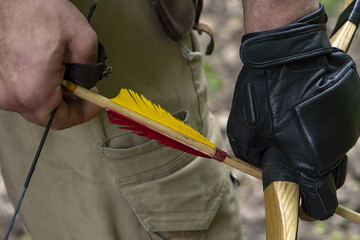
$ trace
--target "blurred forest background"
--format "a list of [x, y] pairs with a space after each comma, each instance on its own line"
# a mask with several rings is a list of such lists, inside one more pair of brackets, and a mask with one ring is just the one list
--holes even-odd
[[[212, 27], [215, 33], [216, 47], [213, 55], [205, 57], [204, 63], [209, 83], [209, 107], [219, 120], [225, 138], [225, 129], [231, 103], [233, 91], [237, 76], [242, 66], [238, 52], [240, 45], [242, 36], [244, 35], [243, 19], [240, 0], [229, 0], [223, 1], [205, 0], [205, 9], [201, 20]], [[260, 181], [235, 170], [234, 171], [240, 181], [240, 185], [238, 189], [238, 193], [243, 221], [244, 240], [254, 240], [265, 239], [265, 214], [263, 198], [262, 185]], [[299, 221], [298, 240], [360, 240], [360, 225], [352, 223], [338, 216], [334, 216], [330, 219], [325, 221], [309, 222]], [[349, 154], [349, 169], [347, 179], [345, 184], [338, 192], [339, 203], [359, 212], [360, 210], [360, 148], [359, 143]], [[324, 0], [320, 2], [324, 5], [329, 17], [328, 26], [328, 33], [330, 34], [343, 7], [343, 1], [335, 0]], [[358, 31], [352, 43], [349, 53], [360, 67], [360, 34]], [[201, 36], [200, 40], [206, 42], [206, 36]]]
[[[241, 39], [244, 34], [241, 0], [227, 0], [223, 1], [209, 0], [204, 0], [204, 8], [201, 22], [211, 26], [215, 34], [215, 50], [212, 56], [204, 56], [204, 66], [208, 79], [209, 99], [208, 103], [211, 110], [219, 120], [225, 140], [225, 128], [231, 104], [233, 90], [237, 76], [242, 66], [238, 53]], [[237, 192], [241, 207], [243, 223], [244, 240], [258, 240], [265, 239], [265, 216], [262, 185], [259, 181], [234, 169], [234, 173], [241, 182]], [[305, 222], [299, 221], [298, 240], [360, 240], [360, 226], [335, 215], [327, 221]], [[360, 213], [360, 143], [349, 152], [349, 170], [346, 183], [338, 192], [339, 202], [344, 205]], [[0, 238], [2, 239], [13, 212], [13, 208], [8, 200], [3, 182], [0, 177]], [[324, 5], [329, 16], [328, 28], [330, 33], [342, 8], [343, 1], [335, 0], [324, 0], [320, 1]], [[10, 239], [15, 240], [31, 240], [19, 218]], [[350, 49], [349, 53], [360, 66], [360, 36], [357, 32]], [[204, 34], [198, 37], [204, 47], [210, 39]]]

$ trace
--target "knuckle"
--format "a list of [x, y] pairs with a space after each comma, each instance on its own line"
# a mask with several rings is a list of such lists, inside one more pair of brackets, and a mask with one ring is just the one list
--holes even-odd
[[96, 34], [94, 30], [91, 28], [85, 28], [84, 31], [82, 38], [78, 47], [79, 50], [82, 54], [82, 58], [86, 61], [92, 61], [96, 60], [97, 56], [98, 43], [98, 39]]

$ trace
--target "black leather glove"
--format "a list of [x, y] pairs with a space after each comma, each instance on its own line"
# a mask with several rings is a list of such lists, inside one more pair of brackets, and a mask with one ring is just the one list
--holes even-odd
[[236, 156], [245, 160], [254, 165], [263, 169], [264, 188], [274, 181], [291, 181], [301, 185], [302, 206], [306, 214], [317, 219], [326, 219], [332, 215], [338, 205], [336, 191], [345, 181], [347, 162], [346, 152], [355, 144], [359, 136], [360, 126], [360, 82], [353, 60], [346, 54], [339, 50], [332, 48], [327, 36], [325, 23], [327, 19], [324, 9], [320, 5], [320, 9], [290, 25], [273, 30], [245, 35], [240, 50], [240, 55], [244, 65], [236, 84], [232, 107], [228, 122], [227, 131], [231, 146]]

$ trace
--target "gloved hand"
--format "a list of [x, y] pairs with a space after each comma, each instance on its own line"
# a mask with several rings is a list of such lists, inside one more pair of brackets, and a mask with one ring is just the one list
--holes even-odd
[[332, 215], [338, 205], [336, 191], [345, 182], [347, 163], [346, 152], [355, 144], [359, 136], [360, 126], [360, 82], [353, 60], [346, 54], [339, 50], [332, 48], [327, 36], [325, 23], [327, 19], [324, 9], [320, 5], [320, 9], [290, 25], [273, 30], [245, 35], [240, 50], [240, 55], [244, 65], [236, 84], [232, 107], [228, 122], [227, 131], [231, 146], [236, 156], [254, 165], [263, 169], [263, 178], [264, 188], [274, 181], [291, 181], [299, 184], [301, 188], [302, 206], [306, 214], [316, 219], [326, 219]]

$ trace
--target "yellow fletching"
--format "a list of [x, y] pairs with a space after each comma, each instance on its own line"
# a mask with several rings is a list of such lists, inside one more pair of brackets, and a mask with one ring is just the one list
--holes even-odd
[[120, 93], [114, 98], [110, 99], [113, 102], [121, 106], [137, 113], [159, 123], [180, 133], [186, 136], [196, 140], [205, 144], [211, 147], [216, 148], [216, 146], [206, 138], [188, 125], [181, 121], [175, 118], [168, 112], [162, 108], [158, 105], [153, 104], [150, 100], [146, 99], [143, 95], [140, 95], [129, 89], [121, 89]]

